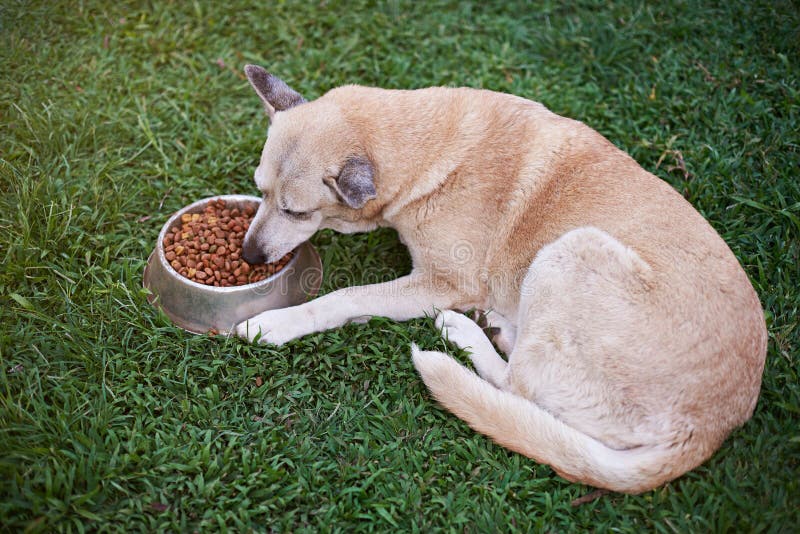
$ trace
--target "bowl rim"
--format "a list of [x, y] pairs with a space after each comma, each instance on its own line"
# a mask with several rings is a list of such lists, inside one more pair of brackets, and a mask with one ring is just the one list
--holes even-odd
[[227, 201], [250, 201], [260, 204], [262, 199], [258, 196], [239, 194], [228, 194], [226, 195], [216, 195], [198, 200], [174, 212], [163, 225], [157, 239], [156, 250], [158, 260], [171, 276], [177, 279], [179, 283], [184, 283], [192, 287], [200, 288], [204, 290], [225, 293], [231, 293], [243, 290], [250, 290], [268, 285], [289, 271], [299, 259], [298, 246], [292, 250], [293, 255], [289, 262], [279, 271], [260, 281], [236, 286], [220, 287], [198, 283], [185, 277], [175, 270], [166, 258], [163, 243], [164, 238], [169, 229], [186, 213], [195, 213], [197, 209], [203, 207], [211, 201], [219, 199]]

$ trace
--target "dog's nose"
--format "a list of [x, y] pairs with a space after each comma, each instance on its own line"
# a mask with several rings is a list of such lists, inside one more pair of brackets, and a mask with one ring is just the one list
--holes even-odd
[[251, 242], [253, 241], [245, 240], [242, 247], [242, 258], [248, 263], [252, 265], [261, 264], [265, 263], [266, 257], [263, 251], [257, 246]]

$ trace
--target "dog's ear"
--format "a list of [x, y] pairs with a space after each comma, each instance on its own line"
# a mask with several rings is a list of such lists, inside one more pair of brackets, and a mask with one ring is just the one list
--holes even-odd
[[306, 102], [302, 96], [291, 88], [283, 81], [277, 77], [270, 74], [263, 68], [255, 65], [246, 65], [244, 70], [249, 82], [263, 102], [270, 119], [274, 118], [275, 113], [282, 111]]
[[337, 178], [326, 178], [325, 183], [334, 190], [342, 201], [351, 208], [360, 209], [371, 199], [376, 198], [376, 191], [374, 183], [374, 167], [368, 158], [355, 156], [347, 159]]

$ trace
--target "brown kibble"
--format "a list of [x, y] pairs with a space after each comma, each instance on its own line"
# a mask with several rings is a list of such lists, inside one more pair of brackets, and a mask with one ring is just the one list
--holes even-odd
[[259, 282], [284, 268], [292, 257], [291, 253], [271, 264], [251, 265], [241, 259], [241, 246], [250, 222], [256, 211], [250, 204], [241, 209], [234, 207], [229, 209], [223, 199], [214, 199], [206, 204], [201, 213], [183, 214], [180, 218], [181, 227], [173, 226], [165, 235], [161, 244], [167, 261], [179, 274], [196, 282], [217, 287], [227, 287]]

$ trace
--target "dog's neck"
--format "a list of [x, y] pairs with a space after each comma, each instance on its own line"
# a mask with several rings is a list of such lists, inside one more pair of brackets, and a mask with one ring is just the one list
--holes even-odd
[[[392, 220], [408, 205], [428, 195], [441, 186], [471, 151], [476, 149], [485, 132], [487, 122], [481, 119], [481, 110], [474, 109], [470, 96], [475, 95], [473, 90], [442, 88], [433, 88], [411, 91], [389, 90], [363, 87], [351, 88], [350, 91], [333, 95], [339, 102], [347, 121], [351, 123], [361, 138], [361, 143], [376, 167], [375, 185], [378, 197], [364, 210], [364, 217], [384, 219], [377, 224], [391, 225]], [[465, 143], [465, 139], [475, 141]]]

